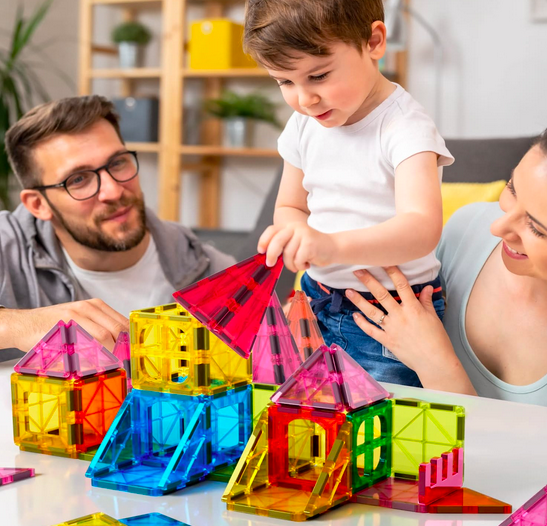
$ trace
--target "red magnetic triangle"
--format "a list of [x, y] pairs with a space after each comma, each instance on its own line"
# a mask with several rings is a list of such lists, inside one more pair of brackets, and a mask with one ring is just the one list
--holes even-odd
[[119, 360], [74, 321], [70, 320], [68, 324], [60, 321], [15, 365], [14, 370], [19, 373], [42, 376], [61, 377], [67, 379], [79, 378], [117, 369], [121, 367]]
[[317, 323], [317, 320], [312, 310], [306, 295], [303, 291], [296, 291], [291, 303], [287, 317], [290, 329], [303, 360], [305, 360], [319, 347], [325, 343]]
[[446, 496], [440, 498], [427, 506], [429, 513], [470, 513], [474, 514], [479, 513], [511, 513], [512, 508], [511, 505], [470, 489], [464, 488], [460, 488]]
[[274, 291], [264, 316], [252, 348], [253, 382], [258, 383], [281, 385], [301, 365], [302, 361], [281, 306], [277, 295]]
[[499, 525], [501, 526], [547, 526], [547, 486], [545, 486], [524, 504], [507, 519]]
[[248, 358], [266, 308], [269, 303], [283, 266], [281, 256], [272, 268], [265, 265], [266, 254], [258, 254], [212, 276], [205, 278], [194, 284], [173, 294], [174, 299], [187, 309], [190, 313], [236, 352], [245, 358]]
[[276, 403], [339, 411], [344, 410], [344, 405], [336, 371], [330, 350], [327, 346], [323, 345], [316, 350], [271, 397], [272, 401]]

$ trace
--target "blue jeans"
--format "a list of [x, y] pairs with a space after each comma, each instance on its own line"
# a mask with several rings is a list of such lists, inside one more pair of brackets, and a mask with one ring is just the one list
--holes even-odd
[[[312, 300], [312, 304], [326, 345], [336, 344], [346, 351], [373, 377], [379, 381], [418, 387], [422, 386], [416, 373], [401, 362], [384, 346], [363, 332], [354, 322], [353, 313], [360, 311], [346, 298], [340, 298], [344, 291], [333, 290], [339, 295], [326, 292], [306, 273], [302, 276], [301, 283], [302, 289]], [[434, 296], [433, 304], [440, 319], [444, 317], [445, 303], [439, 291]], [[418, 291], [430, 284], [438, 285], [437, 289], [441, 286], [438, 279], [433, 282], [418, 287]], [[375, 323], [367, 317], [368, 322]]]

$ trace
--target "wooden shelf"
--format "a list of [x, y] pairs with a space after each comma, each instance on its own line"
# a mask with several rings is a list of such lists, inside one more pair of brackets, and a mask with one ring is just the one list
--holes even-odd
[[119, 5], [123, 7], [130, 8], [144, 7], [153, 6], [161, 6], [162, 0], [91, 0], [91, 3], [95, 5]]
[[182, 70], [183, 77], [194, 78], [208, 78], [215, 77], [219, 78], [256, 77], [269, 77], [268, 72], [263, 68], [237, 68], [222, 70], [198, 70], [186, 68]]
[[133, 150], [139, 153], [156, 153], [160, 151], [160, 144], [151, 142], [126, 142], [126, 146], [129, 150]]
[[195, 145], [181, 145], [180, 152], [184, 155], [197, 155], [247, 157], [261, 157], [278, 158], [279, 156], [277, 149], [251, 148], [230, 148], [219, 146]]
[[92, 69], [89, 75], [93, 78], [110, 78], [114, 79], [121, 78], [119, 79], [142, 78], [159, 78], [161, 75], [161, 68], [133, 68], [129, 69], [113, 68], [109, 68], [107, 69]]

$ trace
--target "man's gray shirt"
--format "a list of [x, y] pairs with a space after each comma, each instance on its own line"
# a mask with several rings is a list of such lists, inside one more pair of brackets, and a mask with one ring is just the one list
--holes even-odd
[[[12, 213], [5, 211], [0, 212], [0, 306], [13, 309], [30, 309], [90, 298], [71, 273], [69, 267], [51, 223], [39, 220], [32, 216], [22, 204]], [[235, 263], [235, 259], [206, 244], [202, 244], [190, 230], [178, 224], [159, 220], [151, 210], [146, 209], [146, 225], [153, 238], [156, 245], [162, 269], [174, 292], [206, 276], [220, 271]]]

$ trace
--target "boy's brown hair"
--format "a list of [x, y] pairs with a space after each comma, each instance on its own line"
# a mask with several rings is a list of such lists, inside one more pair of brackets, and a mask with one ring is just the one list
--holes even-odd
[[40, 105], [26, 113], [23, 117], [10, 127], [5, 136], [5, 145], [9, 161], [13, 171], [24, 188], [30, 188], [41, 184], [40, 177], [40, 170], [33, 158], [33, 149], [40, 143], [58, 134], [70, 134], [82, 132], [101, 119], [105, 119], [111, 124], [122, 141], [119, 125], [119, 117], [116, 113], [112, 102], [100, 95], [65, 98]]
[[364, 42], [368, 42], [371, 36], [371, 27], [374, 21], [384, 21], [383, 0], [247, 0], [245, 16], [244, 49], [258, 62], [275, 69], [291, 69], [291, 64], [295, 59], [298, 52], [316, 56], [326, 56], [330, 55], [329, 44], [339, 41], [356, 47], [360, 53]]

